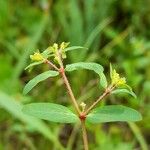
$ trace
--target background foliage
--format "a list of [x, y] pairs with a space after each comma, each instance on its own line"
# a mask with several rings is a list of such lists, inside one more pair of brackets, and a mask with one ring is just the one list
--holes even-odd
[[[79, 125], [74, 126], [70, 125], [62, 125], [46, 122], [24, 115], [21, 111], [22, 105], [31, 102], [53, 102], [69, 106], [67, 94], [59, 77], [42, 83], [38, 86], [27, 96], [22, 96], [22, 90], [26, 82], [43, 71], [49, 70], [47, 66], [38, 67], [30, 72], [24, 70], [29, 61], [29, 55], [37, 49], [43, 50], [51, 44], [55, 42], [70, 41], [71, 45], [78, 45], [88, 47], [90, 49], [81, 50], [74, 52], [70, 52], [70, 56], [67, 58], [66, 63], [81, 61], [86, 61], [97, 62], [104, 66], [106, 75], [108, 76], [110, 61], [120, 73], [127, 77], [127, 81], [137, 95], [137, 100], [127, 95], [113, 95], [105, 100], [102, 105], [109, 104], [123, 104], [139, 110], [143, 116], [143, 121], [136, 123], [110, 123], [95, 125], [88, 125], [90, 143], [90, 149], [99, 150], [99, 149], [112, 150], [128, 150], [137, 149], [148, 150], [150, 135], [150, 91], [150, 44], [149, 40], [150, 36], [150, 0], [121, 0], [88, 0], [84, 1], [80, 0], [28, 0], [24, 1], [18, 0], [1, 0], [0, 3], [0, 115], [0, 150], [18, 150], [22, 149], [35, 150], [44, 150], [63, 149], [64, 146], [67, 150], [75, 149], [79, 150], [83, 148]], [[100, 90], [97, 85], [98, 81], [97, 77], [92, 72], [80, 71], [69, 76], [75, 94], [79, 102], [85, 101], [91, 103], [93, 99], [100, 95]]]

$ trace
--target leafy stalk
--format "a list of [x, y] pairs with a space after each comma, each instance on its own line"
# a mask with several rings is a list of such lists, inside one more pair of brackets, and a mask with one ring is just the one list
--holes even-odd
[[65, 85], [67, 89], [69, 95], [76, 110], [78, 114], [79, 116], [81, 112], [80, 110], [77, 102], [73, 93], [72, 89], [68, 80], [66, 76], [64, 67], [62, 57], [60, 51], [59, 53], [59, 49], [58, 51], [57, 55], [58, 53], [58, 57], [60, 64], [60, 70], [59, 71], [61, 75]]
[[[75, 107], [78, 114], [80, 116], [82, 115], [81, 111], [77, 102], [74, 95], [68, 80], [65, 74], [63, 63], [61, 56], [61, 55], [58, 50], [58, 56], [60, 64], [60, 72], [62, 76], [63, 80], [65, 84], [71, 99], [72, 99], [72, 103], [74, 104], [74, 108]], [[82, 130], [82, 133], [84, 145], [84, 150], [89, 150], [88, 145], [88, 141], [86, 128], [85, 123], [85, 119], [80, 118]]]
[[[89, 150], [87, 133], [85, 123], [86, 120], [92, 123], [110, 122], [117, 121], [138, 121], [142, 119], [141, 114], [134, 109], [119, 105], [112, 105], [101, 108], [94, 109], [99, 102], [105, 97], [109, 94], [118, 93], [126, 93], [130, 94], [134, 97], [136, 97], [132, 90], [126, 83], [126, 79], [118, 74], [114, 68], [113, 70], [110, 64], [110, 74], [111, 82], [109, 86], [108, 86], [106, 78], [103, 72], [104, 70], [102, 66], [96, 63], [90, 62], [80, 62], [68, 65], [64, 69], [63, 59], [67, 58], [65, 52], [69, 43], [64, 42], [59, 45], [55, 43], [43, 52], [44, 53], [37, 52], [33, 55], [29, 55], [32, 60], [37, 62], [28, 66], [38, 65], [42, 60], [42, 63], [46, 63], [50, 65], [55, 71], [48, 71], [43, 73], [39, 75], [33, 79], [26, 85], [24, 89], [25, 93], [29, 92], [32, 88], [40, 82], [48, 78], [48, 77], [52, 77], [56, 76], [60, 74], [68, 92], [71, 101], [76, 111], [77, 115], [73, 113], [65, 107], [61, 105], [49, 103], [49, 104], [42, 103], [36, 104], [30, 104], [24, 107], [24, 112], [31, 115], [35, 116], [39, 118], [55, 122], [66, 123], [76, 123], [80, 118], [84, 146], [84, 150]], [[79, 69], [84, 69], [91, 70], [98, 74], [100, 78], [100, 84], [105, 90], [103, 94], [99, 96], [97, 100], [93, 102], [93, 104], [86, 109], [86, 104], [82, 102], [80, 105], [81, 109], [80, 108], [75, 97], [68, 79], [64, 71], [73, 71]], [[56, 65], [47, 59], [52, 56], [59, 65], [58, 68]], [[123, 86], [127, 89], [116, 89], [114, 92], [114, 89]], [[69, 51], [80, 47], [70, 47]]]

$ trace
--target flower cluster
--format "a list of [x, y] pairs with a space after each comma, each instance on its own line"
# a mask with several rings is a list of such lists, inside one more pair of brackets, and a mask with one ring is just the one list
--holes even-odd
[[44, 56], [39, 52], [36, 52], [32, 55], [30, 55], [30, 59], [33, 61], [40, 61], [44, 60]]
[[60, 58], [61, 60], [61, 56], [64, 60], [66, 57], [66, 48], [68, 47], [69, 43], [67, 42], [62, 42], [60, 45], [56, 43], [55, 43], [51, 46], [50, 46], [45, 50], [43, 52], [39, 52], [39, 50], [32, 55], [30, 55], [30, 58], [33, 62], [24, 69], [27, 69], [37, 65], [41, 64], [49, 60], [48, 59], [48, 58], [53, 57], [52, 61], [53, 59], [56, 63], [60, 64], [61, 63]]
[[57, 59], [58, 55], [58, 52], [61, 53], [62, 58], [65, 59], [66, 57], [65, 48], [68, 47], [69, 43], [63, 42], [59, 45], [56, 43], [53, 44], [53, 46], [49, 47], [50, 53], [51, 51], [54, 55], [56, 61], [58, 58]]
[[120, 77], [120, 76], [116, 71], [115, 69], [112, 69], [111, 63], [110, 65], [110, 70], [111, 84], [114, 86], [119, 86], [127, 84], [126, 83], [126, 79], [124, 77]]
[[44, 53], [36, 52], [32, 55], [30, 55], [30, 59], [33, 61], [41, 61], [52, 56], [54, 57], [54, 61], [55, 59], [58, 63], [58, 53], [60, 53], [63, 59], [66, 58], [65, 49], [69, 44], [70, 43], [63, 42], [59, 45], [56, 43], [53, 44], [53, 46], [49, 46], [47, 49], [42, 52]]
[[115, 69], [112, 71], [112, 85], [119, 86], [126, 84], [126, 79], [123, 77], [119, 77], [121, 76], [117, 73]]

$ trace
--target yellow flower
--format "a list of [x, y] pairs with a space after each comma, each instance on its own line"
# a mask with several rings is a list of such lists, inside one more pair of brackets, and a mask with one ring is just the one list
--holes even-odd
[[42, 54], [38, 52], [36, 52], [32, 55], [30, 55], [30, 59], [34, 61], [42, 61], [44, 58]]
[[69, 42], [62, 42], [60, 45], [60, 49], [64, 50], [69, 44]]
[[52, 53], [56, 55], [59, 49], [60, 50], [61, 50], [62, 55], [65, 57], [65, 51], [62, 51], [69, 45], [69, 41], [67, 44], [67, 42], [63, 42], [59, 45], [56, 43], [55, 43], [51, 46], [46, 49], [46, 51], [49, 51], [47, 52]]
[[117, 84], [118, 85], [122, 85], [126, 84], [126, 78], [123, 77], [122, 79], [121, 77]]
[[58, 50], [58, 45], [59, 44], [55, 43], [54, 42], [53, 47], [55, 50]]
[[59, 44], [55, 43], [53, 45], [48, 47], [47, 50], [48, 51], [51, 53], [52, 51], [53, 55], [54, 53], [55, 55], [58, 49], [58, 45]]
[[82, 111], [84, 111], [86, 106], [86, 105], [83, 101], [80, 105], [82, 109]]
[[120, 76], [116, 71], [115, 68], [112, 72], [111, 76], [112, 80], [112, 85], [114, 85], [118, 86], [126, 84], [126, 79], [123, 77], [122, 79]]

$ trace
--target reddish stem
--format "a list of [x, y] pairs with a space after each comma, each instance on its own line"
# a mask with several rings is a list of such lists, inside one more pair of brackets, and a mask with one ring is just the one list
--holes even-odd
[[73, 104], [78, 114], [80, 115], [81, 112], [79, 108], [78, 104], [72, 91], [71, 87], [67, 78], [65, 74], [64, 68], [61, 68], [59, 71], [63, 79], [64, 83], [66, 86], [68, 93], [69, 94]]
[[111, 92], [115, 87], [116, 86], [112, 86], [108, 87], [105, 91], [93, 104], [85, 111], [85, 115], [87, 115], [99, 102], [106, 96], [110, 93], [111, 93]]

